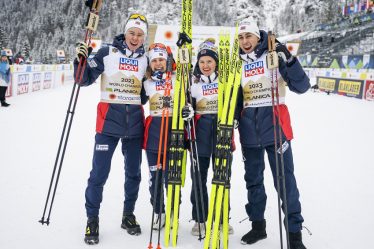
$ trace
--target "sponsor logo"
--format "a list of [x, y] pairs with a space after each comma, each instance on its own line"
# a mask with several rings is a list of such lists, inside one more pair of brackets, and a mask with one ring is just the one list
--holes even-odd
[[33, 91], [37, 91], [41, 89], [41, 73], [34, 73], [33, 75], [32, 90]]
[[127, 93], [134, 94], [138, 94], [138, 91], [137, 90], [129, 89], [121, 89], [115, 88], [113, 91], [113, 92], [118, 93]]
[[29, 83], [29, 75], [27, 74], [22, 74], [18, 75], [18, 80], [17, 93], [18, 95], [26, 93], [28, 93]]
[[323, 78], [318, 78], [318, 85], [319, 89], [324, 90], [330, 91], [334, 91], [336, 83], [336, 81], [335, 79]]
[[339, 86], [338, 91], [343, 93], [355, 95], [359, 95], [360, 94], [361, 86], [361, 82], [356, 81], [344, 80], [340, 80], [339, 82]]
[[138, 72], [138, 60], [126, 58], [120, 58], [119, 65], [119, 70], [134, 71]]
[[[157, 81], [156, 84], [156, 91], [163, 90], [167, 89], [166, 88], [166, 82], [164, 81]], [[172, 86], [169, 88], [172, 89]]]
[[251, 97], [250, 96], [250, 100], [256, 100], [268, 98], [271, 98], [271, 95], [267, 93], [263, 94], [257, 95], [255, 95]]
[[50, 72], [45, 72], [44, 76], [43, 89], [47, 89], [51, 88], [52, 82], [52, 73]]
[[289, 144], [286, 140], [282, 145], [282, 147], [280, 148], [278, 148], [277, 153], [279, 154], [283, 153], [282, 154], [289, 148]]
[[218, 83], [212, 83], [210, 84], [206, 84], [202, 86], [203, 95], [205, 96], [207, 95], [211, 95], [218, 94]]
[[93, 60], [89, 60], [88, 63], [91, 68], [93, 68], [97, 67], [97, 62], [96, 64], [95, 60], [91, 59]]
[[244, 69], [245, 77], [249, 77], [257, 75], [264, 74], [264, 68], [263, 61], [260, 61], [256, 62], [245, 65]]
[[96, 144], [96, 151], [108, 151], [109, 149], [109, 145], [105, 144]]

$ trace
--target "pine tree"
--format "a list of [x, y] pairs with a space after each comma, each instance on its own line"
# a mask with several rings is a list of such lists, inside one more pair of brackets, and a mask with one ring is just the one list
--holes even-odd
[[27, 37], [24, 41], [23, 46], [21, 51], [21, 55], [25, 58], [26, 61], [30, 56], [30, 50], [31, 48], [28, 40]]
[[0, 48], [3, 49], [7, 47], [8, 43], [8, 38], [5, 31], [3, 27], [0, 26]]

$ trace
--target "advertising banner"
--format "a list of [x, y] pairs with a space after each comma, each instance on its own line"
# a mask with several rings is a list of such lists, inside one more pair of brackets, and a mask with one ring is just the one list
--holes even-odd
[[33, 93], [35, 91], [39, 91], [41, 88], [41, 77], [42, 77], [40, 72], [38, 73], [33, 73], [32, 88]]
[[364, 99], [368, 100], [369, 101], [374, 101], [374, 81], [370, 80], [367, 80], [365, 85], [364, 92]]
[[53, 72], [44, 72], [43, 87], [43, 89], [50, 89], [52, 86]]
[[317, 77], [317, 83], [320, 90], [327, 92], [335, 92], [337, 83], [337, 79], [331, 78], [321, 77]]
[[338, 94], [339, 94], [351, 97], [360, 98], [361, 100], [362, 96], [364, 83], [364, 81], [360, 80], [353, 80], [343, 79], [339, 79]]
[[17, 95], [19, 95], [24, 94], [29, 92], [30, 76], [30, 74], [26, 73], [20, 73], [22, 74], [18, 74], [15, 78], [15, 82], [17, 86]]

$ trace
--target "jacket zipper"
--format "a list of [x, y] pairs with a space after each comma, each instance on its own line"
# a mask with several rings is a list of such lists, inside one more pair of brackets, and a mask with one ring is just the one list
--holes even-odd
[[259, 132], [260, 134], [259, 130], [258, 119], [258, 108], [256, 108], [255, 111], [255, 126], [256, 138], [258, 147], [262, 146], [261, 145], [261, 138]]
[[126, 126], [125, 133], [128, 135], [125, 135], [125, 138], [128, 138], [129, 122], [129, 106], [127, 103], [125, 108], [126, 112]]

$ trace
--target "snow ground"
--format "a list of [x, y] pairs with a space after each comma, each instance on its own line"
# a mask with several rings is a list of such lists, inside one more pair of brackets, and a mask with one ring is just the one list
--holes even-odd
[[[84, 205], [84, 192], [91, 165], [95, 130], [96, 106], [99, 96], [98, 85], [82, 89], [71, 132], [51, 219], [51, 224], [42, 226], [38, 221], [41, 217], [71, 90], [70, 86], [9, 98], [10, 108], [0, 108], [0, 201], [0, 248], [5, 249], [69, 249], [90, 248], [82, 242], [86, 220]], [[324, 249], [349, 249], [356, 248], [365, 249], [374, 248], [373, 232], [374, 216], [374, 180], [373, 145], [374, 103], [340, 96], [309, 92], [303, 95], [288, 94], [287, 102], [290, 110], [295, 136], [293, 143], [295, 170], [301, 197], [305, 225], [313, 233], [310, 237], [304, 228], [303, 232], [304, 242], [307, 248]], [[148, 171], [146, 157], [143, 157], [141, 187], [135, 213], [142, 228], [142, 235], [133, 238], [120, 228], [123, 200], [123, 178], [122, 156], [118, 148], [112, 160], [112, 170], [105, 187], [100, 219], [100, 243], [92, 248], [131, 248], [136, 249], [147, 248], [149, 240], [151, 211], [147, 186]], [[265, 173], [268, 201], [266, 212], [268, 238], [251, 246], [240, 245], [240, 237], [250, 229], [249, 221], [238, 222], [246, 217], [245, 211], [246, 195], [243, 166], [239, 148], [234, 155], [232, 187], [231, 223], [235, 231], [234, 235], [230, 236], [230, 248], [274, 249], [280, 248], [279, 243], [277, 201], [268, 164]], [[203, 248], [203, 244], [190, 235], [190, 230], [193, 224], [189, 222], [191, 215], [191, 205], [189, 199], [189, 193], [191, 182], [188, 174], [186, 184], [182, 192], [182, 198], [178, 249]]]

